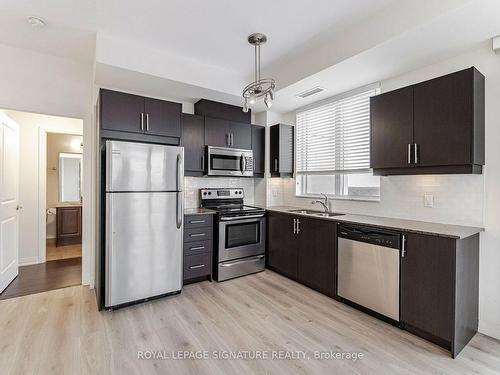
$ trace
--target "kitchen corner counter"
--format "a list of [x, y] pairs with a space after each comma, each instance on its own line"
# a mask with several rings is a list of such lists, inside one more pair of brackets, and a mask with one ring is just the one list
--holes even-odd
[[188, 208], [184, 209], [184, 215], [199, 215], [216, 214], [216, 211], [210, 209], [202, 208]]
[[346, 222], [371, 226], [375, 226], [381, 228], [396, 230], [456, 239], [463, 239], [474, 235], [484, 231], [484, 228], [455, 225], [427, 222], [412, 220], [373, 216], [352, 214], [347, 214], [325, 218], [326, 217], [316, 217], [308, 214], [304, 214], [288, 211], [301, 208], [286, 206], [272, 206], [265, 209], [272, 211], [285, 213], [312, 218], [342, 222]]

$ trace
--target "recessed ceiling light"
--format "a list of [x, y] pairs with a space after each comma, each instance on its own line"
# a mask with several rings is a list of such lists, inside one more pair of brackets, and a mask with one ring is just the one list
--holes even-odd
[[41, 28], [45, 26], [46, 24], [44, 20], [38, 17], [32, 16], [28, 16], [27, 18], [27, 22], [34, 28]]

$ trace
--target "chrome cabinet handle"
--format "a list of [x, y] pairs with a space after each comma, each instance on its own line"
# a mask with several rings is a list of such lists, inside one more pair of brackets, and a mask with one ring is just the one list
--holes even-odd
[[403, 234], [402, 237], [402, 243], [401, 252], [401, 256], [403, 259], [406, 255], [407, 250], [406, 249], [406, 235]]
[[293, 234], [296, 234], [297, 233], [296, 228], [297, 223], [297, 219], [294, 219], [293, 230]]
[[276, 157], [274, 160], [274, 171], [277, 172], [278, 170], [278, 161]]
[[144, 131], [144, 113], [141, 113], [140, 123], [141, 129], [141, 131]]
[[201, 156], [201, 168], [203, 171], [204, 167], [204, 156]]
[[230, 133], [227, 133], [226, 136], [226, 143], [229, 147], [230, 145]]
[[301, 233], [300, 232], [300, 219], [297, 219], [297, 234]]
[[192, 220], [188, 222], [191, 224], [204, 223], [205, 223], [205, 220]]
[[146, 113], [146, 131], [149, 132], [149, 113]]
[[193, 237], [199, 237], [207, 235], [204, 233], [193, 233], [195, 234], [191, 234], [188, 236]]
[[198, 269], [206, 266], [204, 265], [206, 264], [200, 264], [198, 265], [188, 267], [191, 269]]
[[205, 246], [196, 246], [198, 247], [192, 247], [188, 249], [190, 250], [200, 250], [205, 249]]
[[411, 147], [412, 147], [410, 143], [408, 143], [408, 164], [411, 164]]
[[419, 163], [418, 156], [418, 144], [415, 143], [414, 146], [414, 163], [417, 164]]

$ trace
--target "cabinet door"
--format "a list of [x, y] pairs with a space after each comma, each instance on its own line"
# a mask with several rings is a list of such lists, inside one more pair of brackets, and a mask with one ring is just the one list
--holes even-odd
[[451, 342], [454, 321], [453, 317], [454, 303], [454, 240], [433, 236], [421, 235], [409, 233], [407, 237], [407, 249], [406, 256], [401, 259], [401, 319], [404, 323], [441, 339], [447, 342]]
[[100, 93], [101, 113], [101, 127], [107, 130], [122, 131], [140, 133], [144, 132], [141, 126], [141, 116], [144, 112], [144, 98], [136, 95], [108, 90], [102, 89]]
[[145, 98], [145, 113], [147, 117], [146, 121], [145, 130], [147, 134], [180, 138], [181, 134], [181, 120], [182, 108], [181, 104], [150, 98]]
[[330, 296], [334, 296], [336, 292], [336, 222], [317, 219], [304, 218], [300, 218], [299, 229], [298, 274], [299, 281], [305, 285]]
[[411, 166], [409, 162], [409, 145], [413, 145], [413, 87], [408, 87], [376, 96], [370, 98], [371, 124], [371, 168], [375, 169], [394, 168], [407, 168]]
[[254, 177], [264, 176], [265, 170], [265, 127], [253, 125], [251, 126], [252, 132], [252, 145], [254, 164]]
[[268, 217], [268, 257], [267, 255], [268, 264], [272, 269], [292, 279], [297, 280], [298, 252], [298, 240], [296, 235], [294, 235], [294, 221], [295, 217], [292, 215], [282, 214], [274, 212], [269, 212]]
[[57, 246], [81, 243], [81, 238], [82, 234], [81, 227], [81, 207], [58, 207], [57, 210]]
[[419, 156], [417, 165], [425, 166], [465, 165], [472, 162], [473, 113], [473, 72], [473, 68], [451, 74], [415, 85], [414, 91], [415, 131], [415, 142], [418, 146]]
[[230, 131], [232, 139], [231, 147], [239, 149], [243, 149], [250, 150], [252, 147], [252, 132], [251, 125], [247, 123], [231, 122], [229, 131]]
[[205, 117], [205, 139], [206, 145], [210, 146], [229, 147], [229, 121], [225, 120], [215, 119], [216, 118]]
[[184, 147], [184, 164], [185, 172], [196, 172], [199, 174], [203, 174], [204, 170], [204, 157], [205, 135], [205, 128], [203, 116], [187, 114], [183, 114], [183, 118], [182, 125], [183, 129], [182, 136], [182, 144]]

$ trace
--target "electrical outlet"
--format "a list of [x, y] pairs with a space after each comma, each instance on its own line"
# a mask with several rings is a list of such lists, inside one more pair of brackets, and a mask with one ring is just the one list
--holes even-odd
[[434, 196], [431, 194], [424, 194], [424, 207], [428, 207], [431, 208], [434, 206]]
[[276, 190], [273, 190], [273, 195], [274, 197], [278, 197], [278, 190], [274, 189]]

